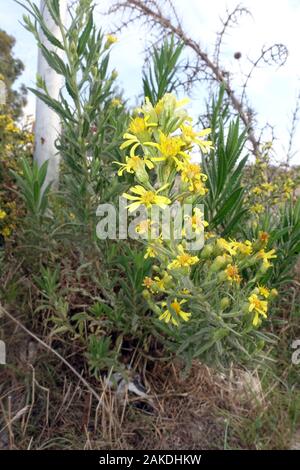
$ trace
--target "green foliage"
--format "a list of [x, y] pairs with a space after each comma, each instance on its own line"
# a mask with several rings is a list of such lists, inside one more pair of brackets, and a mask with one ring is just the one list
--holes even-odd
[[27, 161], [23, 159], [22, 164], [22, 176], [15, 172], [12, 172], [19, 186], [21, 195], [25, 203], [29, 216], [33, 218], [32, 226], [36, 222], [38, 225], [38, 229], [41, 225], [41, 220], [45, 215], [48, 205], [48, 195], [51, 187], [51, 183], [44, 187], [44, 183], [46, 178], [48, 162], [46, 161], [40, 168], [35, 161], [31, 167]]
[[151, 58], [151, 63], [147, 69], [143, 72], [143, 88], [144, 96], [149, 98], [152, 105], [156, 104], [166, 93], [170, 93], [175, 91], [179, 84], [178, 75], [179, 66], [178, 62], [184, 46], [183, 43], [176, 44], [173, 35], [170, 40], [166, 39], [164, 41], [160, 48], [153, 47], [153, 54]]
[[89, 339], [88, 351], [86, 355], [88, 360], [89, 365], [91, 374], [99, 379], [104, 370], [115, 368], [115, 370], [118, 366], [117, 360], [118, 352], [112, 349], [111, 342], [111, 338], [109, 337], [98, 338], [98, 337], [91, 335]]
[[[94, 21], [94, 8], [92, 0], [80, 0], [71, 16], [71, 23], [68, 29], [63, 25], [56, 0], [48, 0], [47, 5], [55, 22], [59, 27], [61, 38], [54, 37], [47, 27], [37, 5], [30, 1], [25, 2], [24, 6], [29, 14], [24, 16], [25, 27], [34, 35], [43, 55], [51, 68], [64, 77], [64, 86], [60, 91], [59, 100], [53, 99], [49, 94], [45, 83], [41, 77], [37, 77], [37, 89], [29, 89], [58, 114], [62, 122], [63, 131], [57, 142], [57, 148], [62, 158], [61, 188], [65, 199], [83, 230], [87, 227], [101, 198], [105, 200], [107, 192], [111, 190], [113, 184], [113, 173], [112, 160], [120, 160], [119, 143], [126, 120], [126, 113], [120, 99], [115, 99], [116, 94], [114, 82], [117, 74], [109, 69], [109, 54], [111, 45], [109, 39], [105, 40], [103, 33], [97, 30]], [[65, 54], [66, 59], [62, 60], [57, 52], [49, 51], [42, 43], [39, 31], [39, 26], [49, 41]]]
[[[294, 263], [299, 252], [299, 203], [282, 208], [280, 213], [267, 216], [255, 224], [244, 201], [250, 188], [243, 184], [247, 159], [244, 148], [245, 133], [238, 118], [231, 119], [224, 103], [224, 88], [209, 107], [206, 119], [211, 129], [210, 140], [205, 140], [210, 131], [195, 132], [188, 114], [181, 107], [183, 103], [170, 94], [179, 87], [179, 61], [183, 46], [172, 39], [164, 41], [161, 47], [153, 52], [151, 63], [143, 76], [144, 95], [150, 99], [145, 106], [135, 111], [132, 120], [117, 92], [116, 81], [117, 73], [110, 68], [110, 49], [114, 40], [97, 30], [94, 20], [94, 7], [91, 0], [80, 0], [71, 11], [68, 30], [61, 22], [57, 0], [47, 0], [49, 10], [60, 31], [60, 37], [55, 37], [45, 23], [37, 5], [29, 0], [24, 5], [27, 11], [24, 20], [25, 26], [34, 36], [48, 64], [63, 77], [64, 83], [57, 101], [51, 97], [42, 78], [37, 76], [37, 87], [31, 91], [59, 115], [63, 129], [57, 141], [57, 149], [62, 157], [59, 186], [57, 192], [44, 187], [47, 164], [40, 167], [23, 162], [21, 174], [13, 173], [26, 209], [17, 255], [30, 278], [33, 299], [31, 313], [41, 321], [51, 338], [59, 339], [67, 347], [72, 343], [75, 353], [86, 359], [91, 374], [100, 379], [102, 372], [114, 369], [123, 372], [122, 355], [131, 354], [130, 361], [139, 361], [140, 357], [180, 356], [189, 366], [195, 358], [218, 367], [228, 367], [231, 363], [252, 364], [265, 359], [262, 348], [272, 346], [276, 341], [270, 321], [260, 312], [264, 322], [259, 329], [250, 306], [249, 296], [258, 294], [259, 283], [269, 283], [270, 287], [289, 279], [289, 266]], [[144, 247], [135, 241], [103, 241], [96, 238], [96, 209], [99, 203], [114, 202], [136, 179], [140, 185], [170, 202], [203, 202], [212, 237], [201, 252], [190, 254], [174, 240], [153, 255], [149, 249], [146, 260]], [[273, 268], [268, 271], [258, 253], [267, 245], [259, 245], [259, 233], [263, 229], [270, 234], [268, 249], [278, 248]], [[196, 144], [202, 154], [202, 165], [190, 165], [189, 155]], [[40, 29], [57, 49], [51, 52], [42, 45]], [[128, 163], [129, 156], [141, 164], [139, 176]], [[236, 269], [238, 274], [235, 279], [228, 278], [227, 267]], [[181, 257], [188, 262], [177, 269], [176, 260]], [[117, 163], [121, 163], [122, 178], [117, 179]], [[169, 320], [181, 315], [181, 324]], [[260, 293], [260, 306], [268, 302]], [[170, 155], [164, 154], [163, 148], [170, 148]], [[154, 284], [148, 288], [145, 277]], [[58, 52], [64, 52], [65, 60], [61, 59]]]
[[244, 227], [243, 231], [249, 238], [257, 236], [259, 230], [265, 231], [269, 237], [269, 245], [276, 249], [276, 258], [272, 261], [273, 269], [267, 272], [264, 277], [264, 282], [267, 282], [277, 287], [292, 282], [294, 274], [293, 270], [300, 255], [300, 199], [294, 200], [291, 198], [275, 209], [260, 216], [256, 224], [249, 224]]
[[244, 168], [247, 162], [248, 155], [242, 156], [246, 139], [246, 132], [240, 130], [240, 120], [238, 117], [233, 121], [228, 122], [228, 110], [223, 106], [224, 88], [221, 88], [218, 98], [213, 100], [211, 108], [210, 120], [211, 134], [214, 145], [214, 149], [210, 151], [209, 155], [204, 155], [202, 161], [203, 169], [208, 178], [207, 183], [209, 191], [205, 201], [207, 219], [212, 229], [217, 229], [224, 237], [236, 233], [238, 225], [247, 212], [244, 205], [244, 194], [245, 190], [241, 183]]
[[11, 114], [14, 119], [19, 118], [22, 113], [22, 109], [26, 102], [26, 97], [27, 91], [23, 85], [18, 91], [13, 88], [14, 84], [24, 70], [24, 65], [21, 60], [14, 57], [13, 50], [15, 43], [15, 38], [9, 35], [4, 31], [0, 29], [0, 80], [3, 80], [6, 86], [6, 103], [4, 111], [7, 113]]

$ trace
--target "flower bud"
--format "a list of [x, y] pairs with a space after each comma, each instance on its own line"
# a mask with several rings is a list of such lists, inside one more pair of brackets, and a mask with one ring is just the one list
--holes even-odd
[[212, 254], [214, 249], [213, 248], [212, 244], [209, 244], [205, 245], [200, 254], [200, 258], [205, 259], [209, 258]]
[[222, 310], [223, 310], [227, 309], [230, 305], [230, 301], [229, 297], [223, 297], [220, 301], [220, 306]]
[[211, 266], [210, 271], [212, 272], [216, 272], [224, 268], [228, 264], [232, 261], [232, 258], [230, 256], [226, 255], [221, 255], [217, 256]]

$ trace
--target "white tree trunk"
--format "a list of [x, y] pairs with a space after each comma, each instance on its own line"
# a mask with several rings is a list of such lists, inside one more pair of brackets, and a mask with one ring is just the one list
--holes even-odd
[[[59, 155], [55, 146], [55, 141], [60, 131], [60, 120], [57, 114], [44, 103], [37, 98], [36, 105], [35, 130], [35, 147], [34, 158], [40, 167], [46, 160], [49, 160], [48, 169], [45, 185], [52, 181], [56, 186], [59, 176]], [[38, 74], [44, 79], [51, 97], [55, 99], [59, 99], [59, 92], [63, 84], [62, 77], [55, 72], [48, 64], [39, 49], [38, 54]], [[40, 8], [48, 28], [56, 37], [60, 37], [59, 29], [53, 20], [46, 6], [46, 0], [41, 0]], [[60, 3], [62, 21], [66, 21], [67, 5], [67, 0], [61, 0]], [[58, 53], [55, 47], [47, 40], [42, 31], [39, 32], [43, 43], [48, 50], [54, 50]]]

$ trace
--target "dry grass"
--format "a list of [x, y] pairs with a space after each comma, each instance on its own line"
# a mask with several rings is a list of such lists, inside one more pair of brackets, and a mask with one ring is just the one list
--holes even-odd
[[[230, 375], [226, 377], [195, 361], [187, 375], [183, 375], [181, 363], [168, 364], [156, 363], [152, 369], [147, 372], [147, 383], [151, 413], [136, 408], [137, 398], [129, 395], [122, 399], [113, 391], [102, 384], [103, 398], [101, 405], [97, 404], [90, 392], [52, 357], [38, 349], [25, 364], [20, 357], [14, 368], [8, 368], [2, 375], [0, 390], [0, 406], [2, 410], [0, 444], [1, 448], [20, 449], [171, 449], [218, 449], [227, 448], [230, 439], [230, 447], [245, 448], [243, 438], [234, 431], [231, 436], [230, 419], [247, 420], [253, 421], [271, 405], [266, 395], [253, 397], [243, 371], [232, 370]], [[19, 337], [19, 345], [24, 344], [24, 338]]]
[[[299, 444], [298, 433], [293, 434], [299, 426], [300, 402], [298, 372], [290, 359], [290, 342], [299, 332], [299, 299], [300, 285], [296, 280], [295, 288], [286, 292], [279, 307], [280, 315], [288, 321], [287, 327], [281, 327], [277, 361], [280, 369], [269, 372], [263, 369], [250, 372], [232, 368], [225, 376], [195, 361], [189, 372], [185, 372], [181, 363], [148, 362], [141, 358], [137, 363], [136, 370], [142, 378], [149, 394], [148, 406], [141, 410], [141, 401], [129, 393], [121, 397], [108, 387], [106, 382], [89, 381], [91, 386], [101, 398], [100, 403], [82, 381], [60, 359], [31, 338], [17, 325], [7, 320], [4, 325], [5, 335], [9, 340], [7, 345], [8, 365], [0, 370], [0, 449], [200, 449], [240, 448], [245, 449], [273, 449], [295, 447]], [[52, 346], [76, 367], [78, 373], [88, 378], [86, 367], [78, 354], [74, 356], [71, 350], [66, 353], [66, 345], [58, 342]], [[291, 304], [296, 317], [291, 314]]]

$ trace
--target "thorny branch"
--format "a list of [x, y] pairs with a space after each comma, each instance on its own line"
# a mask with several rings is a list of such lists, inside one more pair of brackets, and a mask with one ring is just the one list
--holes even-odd
[[[249, 108], [243, 104], [244, 92], [250, 77], [246, 76], [246, 83], [243, 88], [243, 94], [242, 99], [237, 95], [230, 82], [230, 74], [219, 65], [219, 60], [220, 50], [223, 38], [228, 28], [232, 25], [237, 23], [239, 17], [244, 14], [250, 14], [247, 9], [239, 5], [228, 15], [227, 19], [222, 21], [222, 31], [217, 35], [217, 39], [213, 57], [209, 56], [198, 41], [189, 36], [183, 27], [172, 0], [116, 0], [112, 7], [109, 9], [108, 14], [120, 13], [120, 11], [129, 13], [129, 18], [124, 19], [118, 29], [119, 31], [137, 21], [141, 21], [143, 26], [159, 32], [159, 37], [165, 37], [165, 35], [173, 35], [183, 42], [185, 46], [194, 52], [196, 59], [191, 66], [188, 60], [185, 67], [185, 73], [189, 73], [188, 82], [189, 85], [197, 81], [203, 80], [210, 80], [224, 86], [229, 100], [233, 108], [239, 115], [246, 128], [250, 144], [255, 155], [259, 153], [260, 139], [256, 137], [254, 130], [254, 112]], [[263, 50], [259, 60], [266, 60], [267, 54], [270, 54], [272, 61], [281, 65], [285, 62], [287, 55], [287, 49], [281, 44]], [[253, 71], [253, 67], [251, 67], [250, 76]], [[254, 67], [256, 63], [251, 63]]]

